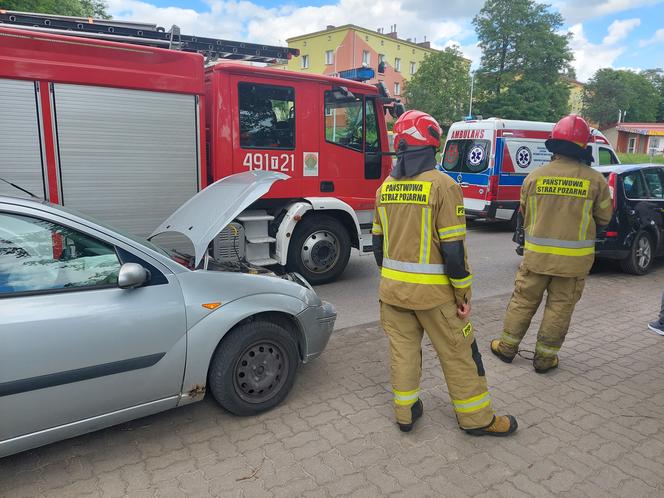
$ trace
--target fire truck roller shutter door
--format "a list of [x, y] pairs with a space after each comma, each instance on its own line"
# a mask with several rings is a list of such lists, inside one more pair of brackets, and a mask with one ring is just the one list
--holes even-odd
[[[24, 81], [5, 79], [0, 79], [0, 177], [21, 187], [40, 197], [44, 197], [46, 186], [43, 162], [42, 163], [40, 132], [41, 121], [37, 104], [35, 83], [31, 81]], [[28, 195], [0, 181], [0, 195], [28, 197]]]
[[60, 163], [62, 203], [134, 234], [147, 235], [188, 199], [196, 193], [199, 187], [197, 103], [194, 95], [177, 94], [77, 85], [55, 84], [54, 91]]

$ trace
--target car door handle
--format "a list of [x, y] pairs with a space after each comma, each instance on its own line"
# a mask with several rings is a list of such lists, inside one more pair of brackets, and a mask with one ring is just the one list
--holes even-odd
[[460, 185], [462, 188], [466, 188], [470, 187], [470, 184], [467, 182], [461, 182]]

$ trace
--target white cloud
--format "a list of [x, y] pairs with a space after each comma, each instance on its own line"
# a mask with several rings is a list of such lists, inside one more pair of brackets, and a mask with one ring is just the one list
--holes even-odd
[[[158, 7], [143, 0], [107, 0], [110, 14], [119, 19], [155, 23], [168, 29], [174, 24], [178, 25], [183, 33], [222, 38], [244, 40], [257, 43], [284, 44], [287, 38], [324, 29], [328, 25], [354, 24], [372, 29], [386, 28], [395, 23], [400, 38], [416, 38], [423, 41], [425, 35], [437, 47], [442, 47], [450, 38], [471, 36], [467, 20], [453, 19], [436, 2], [417, 0], [412, 5], [404, 0], [377, 0], [370, 2], [363, 0], [338, 0], [333, 4], [317, 6], [295, 6], [286, 4], [279, 7], [265, 8], [250, 1], [224, 0], [208, 0], [210, 11], [203, 12], [177, 7]], [[453, 1], [455, 12], [460, 15], [467, 12], [470, 17], [478, 10], [482, 0]]]
[[582, 1], [576, 0], [552, 0], [553, 7], [561, 12], [568, 24], [575, 24], [590, 19], [641, 7], [663, 3], [662, 0], [586, 0]]
[[[624, 47], [614, 46], [609, 34], [601, 44], [592, 44], [586, 37], [584, 33], [582, 24], [577, 24], [568, 29], [572, 36], [570, 42], [570, 46], [574, 54], [575, 59], [573, 63], [578, 79], [582, 81], [588, 80], [598, 69], [606, 67], [612, 67], [614, 61], [625, 51]], [[610, 43], [605, 43], [608, 37]]]
[[641, 22], [637, 17], [633, 19], [621, 20], [616, 20], [612, 22], [608, 29], [608, 33], [603, 40], [603, 45], [612, 45], [626, 38], [633, 29], [639, 26]]
[[641, 40], [639, 44], [642, 47], [657, 43], [664, 42], [664, 28], [662, 28], [657, 30], [652, 38], [645, 40]]

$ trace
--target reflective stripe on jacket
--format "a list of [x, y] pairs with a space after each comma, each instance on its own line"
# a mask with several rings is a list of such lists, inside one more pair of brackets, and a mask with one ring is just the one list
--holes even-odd
[[553, 161], [529, 174], [523, 184], [521, 192], [521, 208], [524, 215], [524, 265], [531, 271], [542, 274], [569, 277], [587, 275], [593, 263], [597, 225], [607, 225], [612, 217], [611, 199], [606, 180], [600, 173], [582, 163], [564, 156], [555, 156]]
[[447, 274], [440, 248], [440, 242], [464, 240], [466, 228], [461, 189], [451, 178], [433, 169], [411, 178], [395, 179], [389, 176], [377, 191], [375, 212], [372, 233], [383, 237], [383, 258], [379, 296], [384, 303], [411, 309], [430, 309], [457, 298], [459, 293], [470, 299], [471, 275], [461, 279], [451, 279]]

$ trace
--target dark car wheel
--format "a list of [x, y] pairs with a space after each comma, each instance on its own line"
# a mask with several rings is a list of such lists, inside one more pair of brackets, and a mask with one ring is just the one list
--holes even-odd
[[263, 320], [256, 320], [239, 326], [230, 332], [219, 344], [211, 362], [208, 383], [213, 396], [220, 405], [235, 415], [254, 415], [271, 409], [285, 399], [293, 385], [299, 361], [297, 345], [294, 335], [280, 325]]
[[651, 236], [645, 232], [639, 232], [634, 239], [629, 256], [620, 262], [622, 270], [629, 274], [642, 275], [648, 272], [652, 266], [654, 253], [653, 250], [653, 244]]
[[351, 244], [349, 234], [341, 222], [330, 216], [312, 216], [304, 219], [297, 225], [292, 239], [289, 246], [288, 259], [288, 270], [300, 273], [312, 285], [324, 284], [335, 280], [343, 271], [347, 265], [350, 256]]

